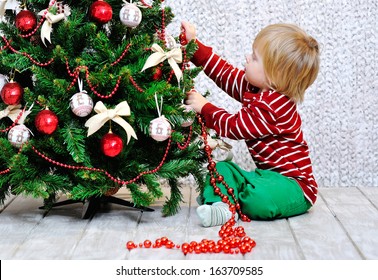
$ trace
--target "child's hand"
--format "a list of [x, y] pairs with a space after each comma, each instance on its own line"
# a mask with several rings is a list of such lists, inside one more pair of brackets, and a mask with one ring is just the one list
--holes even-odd
[[208, 103], [209, 101], [199, 93], [196, 90], [192, 89], [187, 93], [187, 97], [185, 101], [185, 103], [193, 108], [197, 113], [201, 113], [201, 111], [204, 105]]
[[182, 31], [185, 36], [187, 41], [195, 40], [196, 38], [196, 29], [194, 25], [186, 21], [182, 21], [181, 26]]

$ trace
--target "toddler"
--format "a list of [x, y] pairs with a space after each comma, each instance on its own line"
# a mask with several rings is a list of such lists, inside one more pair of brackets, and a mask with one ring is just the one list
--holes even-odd
[[[205, 73], [211, 79], [224, 91], [242, 104], [242, 108], [235, 114], [228, 113], [225, 109], [215, 106], [199, 93], [193, 90], [188, 93], [186, 103], [203, 116], [206, 126], [216, 131], [218, 135], [231, 139], [244, 140], [257, 168], [247, 172], [231, 161], [222, 161], [217, 163], [216, 168], [228, 185], [234, 189], [234, 194], [241, 208], [241, 212], [252, 219], [268, 220], [289, 217], [305, 213], [315, 203], [317, 196], [317, 184], [314, 178], [308, 147], [303, 135], [301, 118], [296, 105], [304, 100], [305, 91], [316, 79], [319, 69], [319, 46], [316, 40], [294, 24], [273, 24], [266, 27], [259, 32], [252, 45], [252, 53], [246, 57], [245, 69], [238, 69], [213, 52], [212, 48], [205, 45], [196, 38], [196, 27], [185, 20], [181, 25], [187, 40], [196, 40], [198, 48], [191, 60], [197, 66], [202, 66]], [[228, 207], [214, 191], [208, 175], [201, 197], [201, 205], [196, 210], [204, 227], [224, 224], [232, 215]], [[223, 194], [228, 195], [230, 200], [233, 201], [223, 184], [217, 183]]]

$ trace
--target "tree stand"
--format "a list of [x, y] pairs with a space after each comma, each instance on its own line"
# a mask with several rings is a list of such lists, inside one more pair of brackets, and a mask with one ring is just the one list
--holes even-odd
[[[60, 202], [54, 203], [51, 208], [58, 207], [78, 203], [83, 203], [82, 219], [88, 219], [94, 216], [102, 204], [106, 204], [111, 203], [115, 204], [129, 207], [143, 211], [149, 212], [153, 212], [154, 209], [142, 206], [137, 206], [131, 202], [112, 196], [103, 195], [99, 197], [92, 197], [83, 201], [81, 200], [73, 200], [71, 199]], [[38, 209], [46, 209], [46, 206], [42, 206]]]

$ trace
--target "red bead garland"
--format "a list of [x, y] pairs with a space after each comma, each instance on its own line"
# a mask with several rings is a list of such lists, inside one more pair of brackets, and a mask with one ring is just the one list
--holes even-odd
[[152, 6], [148, 4], [143, 0], [140, 0], [140, 1], [144, 6], [148, 8], [152, 8]]
[[[158, 238], [153, 244], [150, 240], [146, 240], [138, 245], [131, 241], [126, 242], [126, 249], [131, 250], [138, 248], [160, 248], [164, 247], [168, 249], [172, 249], [176, 248], [181, 250], [184, 255], [193, 253], [198, 254], [208, 253], [243, 254], [250, 253], [257, 243], [245, 233], [244, 227], [240, 226], [236, 226], [235, 215], [237, 210], [242, 221], [248, 222], [252, 221], [247, 216], [242, 213], [240, 205], [234, 195], [234, 190], [226, 184], [223, 176], [216, 171], [216, 165], [211, 156], [211, 149], [207, 142], [207, 136], [206, 129], [201, 117], [198, 115], [198, 120], [202, 127], [202, 136], [204, 140], [205, 150], [209, 162], [208, 167], [211, 177], [210, 181], [214, 188], [214, 193], [222, 197], [222, 201], [228, 204], [229, 208], [232, 213], [232, 217], [223, 225], [221, 227], [218, 233], [220, 238], [218, 241], [205, 239], [199, 242], [194, 241], [182, 243], [177, 245], [166, 237]], [[221, 193], [220, 188], [215, 184], [218, 182], [226, 186], [227, 192], [231, 196], [235, 203], [235, 205], [229, 201], [228, 196]]]
[[44, 63], [39, 62], [34, 59], [31, 55], [25, 52], [21, 52], [13, 48], [8, 40], [3, 36], [2, 37], [3, 41], [6, 43], [6, 47], [5, 45], [2, 49], [8, 48], [13, 52], [17, 54], [18, 54], [22, 55], [26, 57], [34, 64], [41, 67], [46, 67], [50, 65], [50, 64], [54, 62], [54, 58], [52, 58], [48, 61]]
[[119, 58], [110, 65], [113, 66], [114, 66], [120, 62], [127, 53], [129, 50], [131, 46], [131, 43], [129, 43], [126, 47], [125, 49]]
[[25, 111], [25, 109], [23, 109], [19, 114], [14, 122], [8, 127], [2, 130], [0, 130], [1, 134], [2, 133], [8, 132], [11, 129], [18, 124], [18, 122], [22, 116]]
[[227, 232], [222, 235], [220, 239], [216, 241], [214, 240], [203, 239], [199, 242], [193, 241], [180, 244], [175, 244], [173, 241], [166, 237], [157, 238], [154, 242], [147, 239], [142, 243], [137, 244], [132, 241], [128, 241], [126, 244], [126, 249], [131, 250], [138, 248], [155, 249], [159, 248], [174, 249], [180, 249], [184, 255], [191, 254], [215, 253], [236, 254], [245, 254], [251, 252], [256, 245], [256, 242], [248, 236], [246, 234], [243, 227], [240, 226], [233, 228], [232, 223], [230, 221], [223, 225], [220, 231]]
[[181, 143], [177, 143], [178, 148], [181, 150], [185, 150], [190, 144], [193, 131], [193, 129], [191, 125], [189, 128], [190, 129], [186, 142], [185, 140], [185, 144], [183, 146]]
[[[12, 168], [12, 166], [6, 169], [7, 170], [0, 171], [0, 175], [4, 175], [5, 174], [10, 173], [10, 172]], [[24, 146], [24, 143], [19, 149], [17, 155], [20, 155]]]
[[74, 78], [73, 80], [67, 89], [68, 90], [69, 90], [75, 85], [77, 80], [79, 77], [81, 71], [83, 68], [86, 74], [86, 80], [92, 92], [99, 97], [103, 99], [108, 99], [112, 97], [117, 91], [119, 87], [122, 77], [123, 76], [119, 76], [117, 80], [116, 84], [110, 94], [106, 95], [103, 95], [96, 90], [95, 86], [93, 86], [90, 80], [90, 73], [88, 69], [88, 66], [79, 66], [75, 68], [74, 72], [70, 71], [68, 63], [68, 59], [66, 59], [66, 68], [69, 75]]
[[94, 168], [83, 166], [78, 166], [68, 165], [54, 160], [50, 158], [41, 152], [36, 148], [33, 146], [31, 147], [34, 152], [39, 156], [54, 165], [69, 169], [84, 170], [103, 173], [110, 179], [114, 182], [120, 185], [128, 185], [137, 181], [144, 175], [151, 174], [155, 173], [159, 171], [163, 165], [168, 155], [171, 146], [172, 140], [173, 139], [169, 138], [165, 153], [164, 154], [162, 159], [158, 166], [151, 170], [144, 171], [132, 179], [128, 180], [129, 181], [122, 180], [113, 176], [107, 171], [103, 169], [98, 168]]

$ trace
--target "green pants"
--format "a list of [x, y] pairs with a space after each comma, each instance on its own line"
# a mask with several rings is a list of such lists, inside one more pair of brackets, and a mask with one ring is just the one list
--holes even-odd
[[[235, 196], [241, 206], [242, 213], [255, 220], [270, 220], [278, 218], [283, 218], [303, 214], [311, 207], [311, 203], [304, 197], [303, 192], [298, 183], [293, 179], [284, 176], [276, 172], [258, 169], [249, 172], [242, 169], [233, 162], [225, 161], [217, 163], [216, 167], [218, 172], [222, 175], [229, 186], [234, 189]], [[213, 187], [210, 183], [210, 176], [207, 176], [206, 183], [202, 195], [202, 203], [209, 204], [216, 202], [221, 201], [220, 197], [214, 193]], [[217, 183], [223, 193], [228, 195], [226, 189], [223, 184]], [[233, 198], [229, 196], [231, 202], [233, 202]]]

